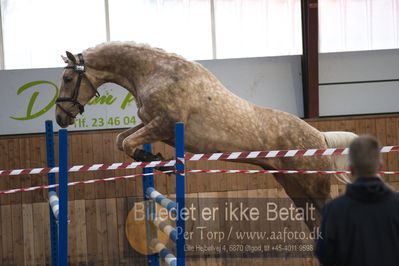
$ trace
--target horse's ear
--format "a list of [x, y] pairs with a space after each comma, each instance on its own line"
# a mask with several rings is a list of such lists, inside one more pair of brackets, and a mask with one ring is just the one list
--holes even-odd
[[69, 62], [67, 57], [66, 57], [62, 55], [61, 56], [63, 60], [66, 64]]
[[76, 59], [72, 53], [68, 51], [66, 51], [66, 54], [68, 58], [69, 59], [74, 63], [76, 63]]

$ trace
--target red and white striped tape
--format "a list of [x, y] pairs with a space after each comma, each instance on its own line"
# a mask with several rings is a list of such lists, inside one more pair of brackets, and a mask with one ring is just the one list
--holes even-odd
[[[190, 161], [207, 160], [226, 160], [243, 159], [266, 158], [289, 157], [318, 156], [347, 154], [349, 150], [348, 148], [329, 148], [327, 149], [290, 150], [255, 151], [249, 152], [230, 152], [220, 153], [202, 154], [186, 155], [184, 159]], [[106, 170], [129, 169], [139, 168], [168, 167], [176, 165], [176, 160], [170, 160], [168, 161], [136, 162], [128, 163], [97, 164], [89, 165], [81, 165], [70, 167], [68, 172], [80, 172]], [[58, 173], [58, 167], [52, 168], [36, 168], [7, 170], [0, 170], [0, 176], [5, 175], [20, 175], [37, 174]], [[385, 146], [381, 148], [381, 153], [395, 152], [399, 152], [399, 146]]]
[[[114, 181], [115, 180], [128, 179], [136, 177], [145, 176], [155, 174], [153, 175], [160, 174], [165, 174], [174, 172], [172, 169], [171, 171], [159, 172], [141, 174], [137, 174], [124, 176], [114, 177], [95, 179], [91, 180], [81, 181], [72, 182], [68, 183], [68, 186], [73, 186], [83, 184], [90, 184], [100, 182]], [[42, 189], [55, 188], [59, 186], [59, 184], [55, 184], [51, 185], [47, 185], [31, 187], [15, 189], [0, 191], [0, 195], [4, 194], [8, 194], [20, 192], [33, 191]]]
[[[85, 172], [90, 171], [111, 170], [126, 169], [143, 168], [166, 167], [174, 166], [176, 164], [176, 160], [170, 160], [168, 161], [163, 161], [141, 162], [123, 163], [101, 164], [85, 165], [81, 165], [73, 166], [69, 168], [68, 172]], [[32, 168], [26, 169], [4, 170], [0, 170], [0, 176], [5, 175], [26, 175], [37, 174], [58, 173], [60, 168], [56, 167], [52, 168]]]
[[[263, 151], [241, 152], [228, 152], [222, 153], [200, 154], [189, 155], [185, 156], [186, 160], [194, 161], [203, 160], [227, 160], [242, 159], [265, 158], [288, 157], [320, 156], [331, 155], [339, 155], [348, 154], [350, 148], [328, 148], [326, 149], [318, 149], [296, 150], [279, 150]], [[395, 152], [399, 152], [399, 146], [385, 146], [380, 149], [380, 153]]]
[[[183, 172], [190, 173], [240, 173], [249, 174], [264, 173], [274, 174], [278, 173], [285, 174], [349, 174], [349, 171], [334, 171], [304, 170], [187, 170]], [[128, 179], [136, 177], [145, 176], [153, 174], [155, 175], [172, 173], [176, 172], [173, 170], [168, 171], [142, 174], [138, 174], [123, 176], [97, 179], [82, 181], [70, 182], [67, 186], [71, 186], [83, 184], [90, 184], [100, 182], [104, 182], [118, 180]], [[18, 192], [33, 191], [43, 189], [54, 188], [59, 186], [59, 184], [52, 185], [47, 185], [31, 187], [15, 189], [0, 191], [0, 195], [5, 194], [17, 193]], [[399, 174], [399, 171], [381, 171], [377, 174], [388, 174], [390, 175], [395, 174]]]
[[[184, 172], [195, 173], [238, 173], [253, 174], [257, 173], [280, 174], [349, 174], [352, 172], [348, 171], [318, 170], [187, 170]], [[399, 174], [399, 171], [381, 171], [377, 173], [380, 174]]]

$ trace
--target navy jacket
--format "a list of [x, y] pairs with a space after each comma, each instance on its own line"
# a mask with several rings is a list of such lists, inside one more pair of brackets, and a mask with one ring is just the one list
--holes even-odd
[[316, 254], [320, 262], [324, 265], [329, 265], [372, 266], [399, 265], [399, 193], [393, 191], [380, 179], [376, 177], [374, 178], [358, 178], [353, 184], [349, 184], [345, 194], [329, 202], [325, 207], [323, 213], [321, 229], [321, 236], [317, 241]]

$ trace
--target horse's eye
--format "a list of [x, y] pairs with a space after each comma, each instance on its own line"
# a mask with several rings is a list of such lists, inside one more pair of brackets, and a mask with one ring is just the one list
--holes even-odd
[[70, 77], [65, 77], [63, 78], [65, 83], [71, 82], [72, 80], [72, 78]]

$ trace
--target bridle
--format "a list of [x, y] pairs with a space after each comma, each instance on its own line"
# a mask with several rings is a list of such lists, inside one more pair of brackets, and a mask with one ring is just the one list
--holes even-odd
[[69, 102], [73, 103], [73, 106], [77, 105], [79, 109], [79, 113], [82, 114], [84, 111], [84, 106], [80, 103], [79, 103], [77, 99], [79, 94], [81, 82], [83, 78], [84, 77], [85, 77], [91, 87], [96, 93], [96, 97], [99, 97], [100, 95], [96, 88], [93, 85], [86, 75], [85, 73], [86, 69], [84, 62], [83, 56], [80, 52], [78, 55], [79, 61], [79, 63], [74, 62], [74, 65], [70, 66], [66, 66], [65, 69], [71, 69], [75, 72], [78, 73], [78, 77], [72, 97], [59, 97], [56, 99], [56, 103], [59, 108], [71, 118], [76, 118], [76, 115], [74, 115], [70, 112], [66, 110], [58, 103], [63, 102]]

